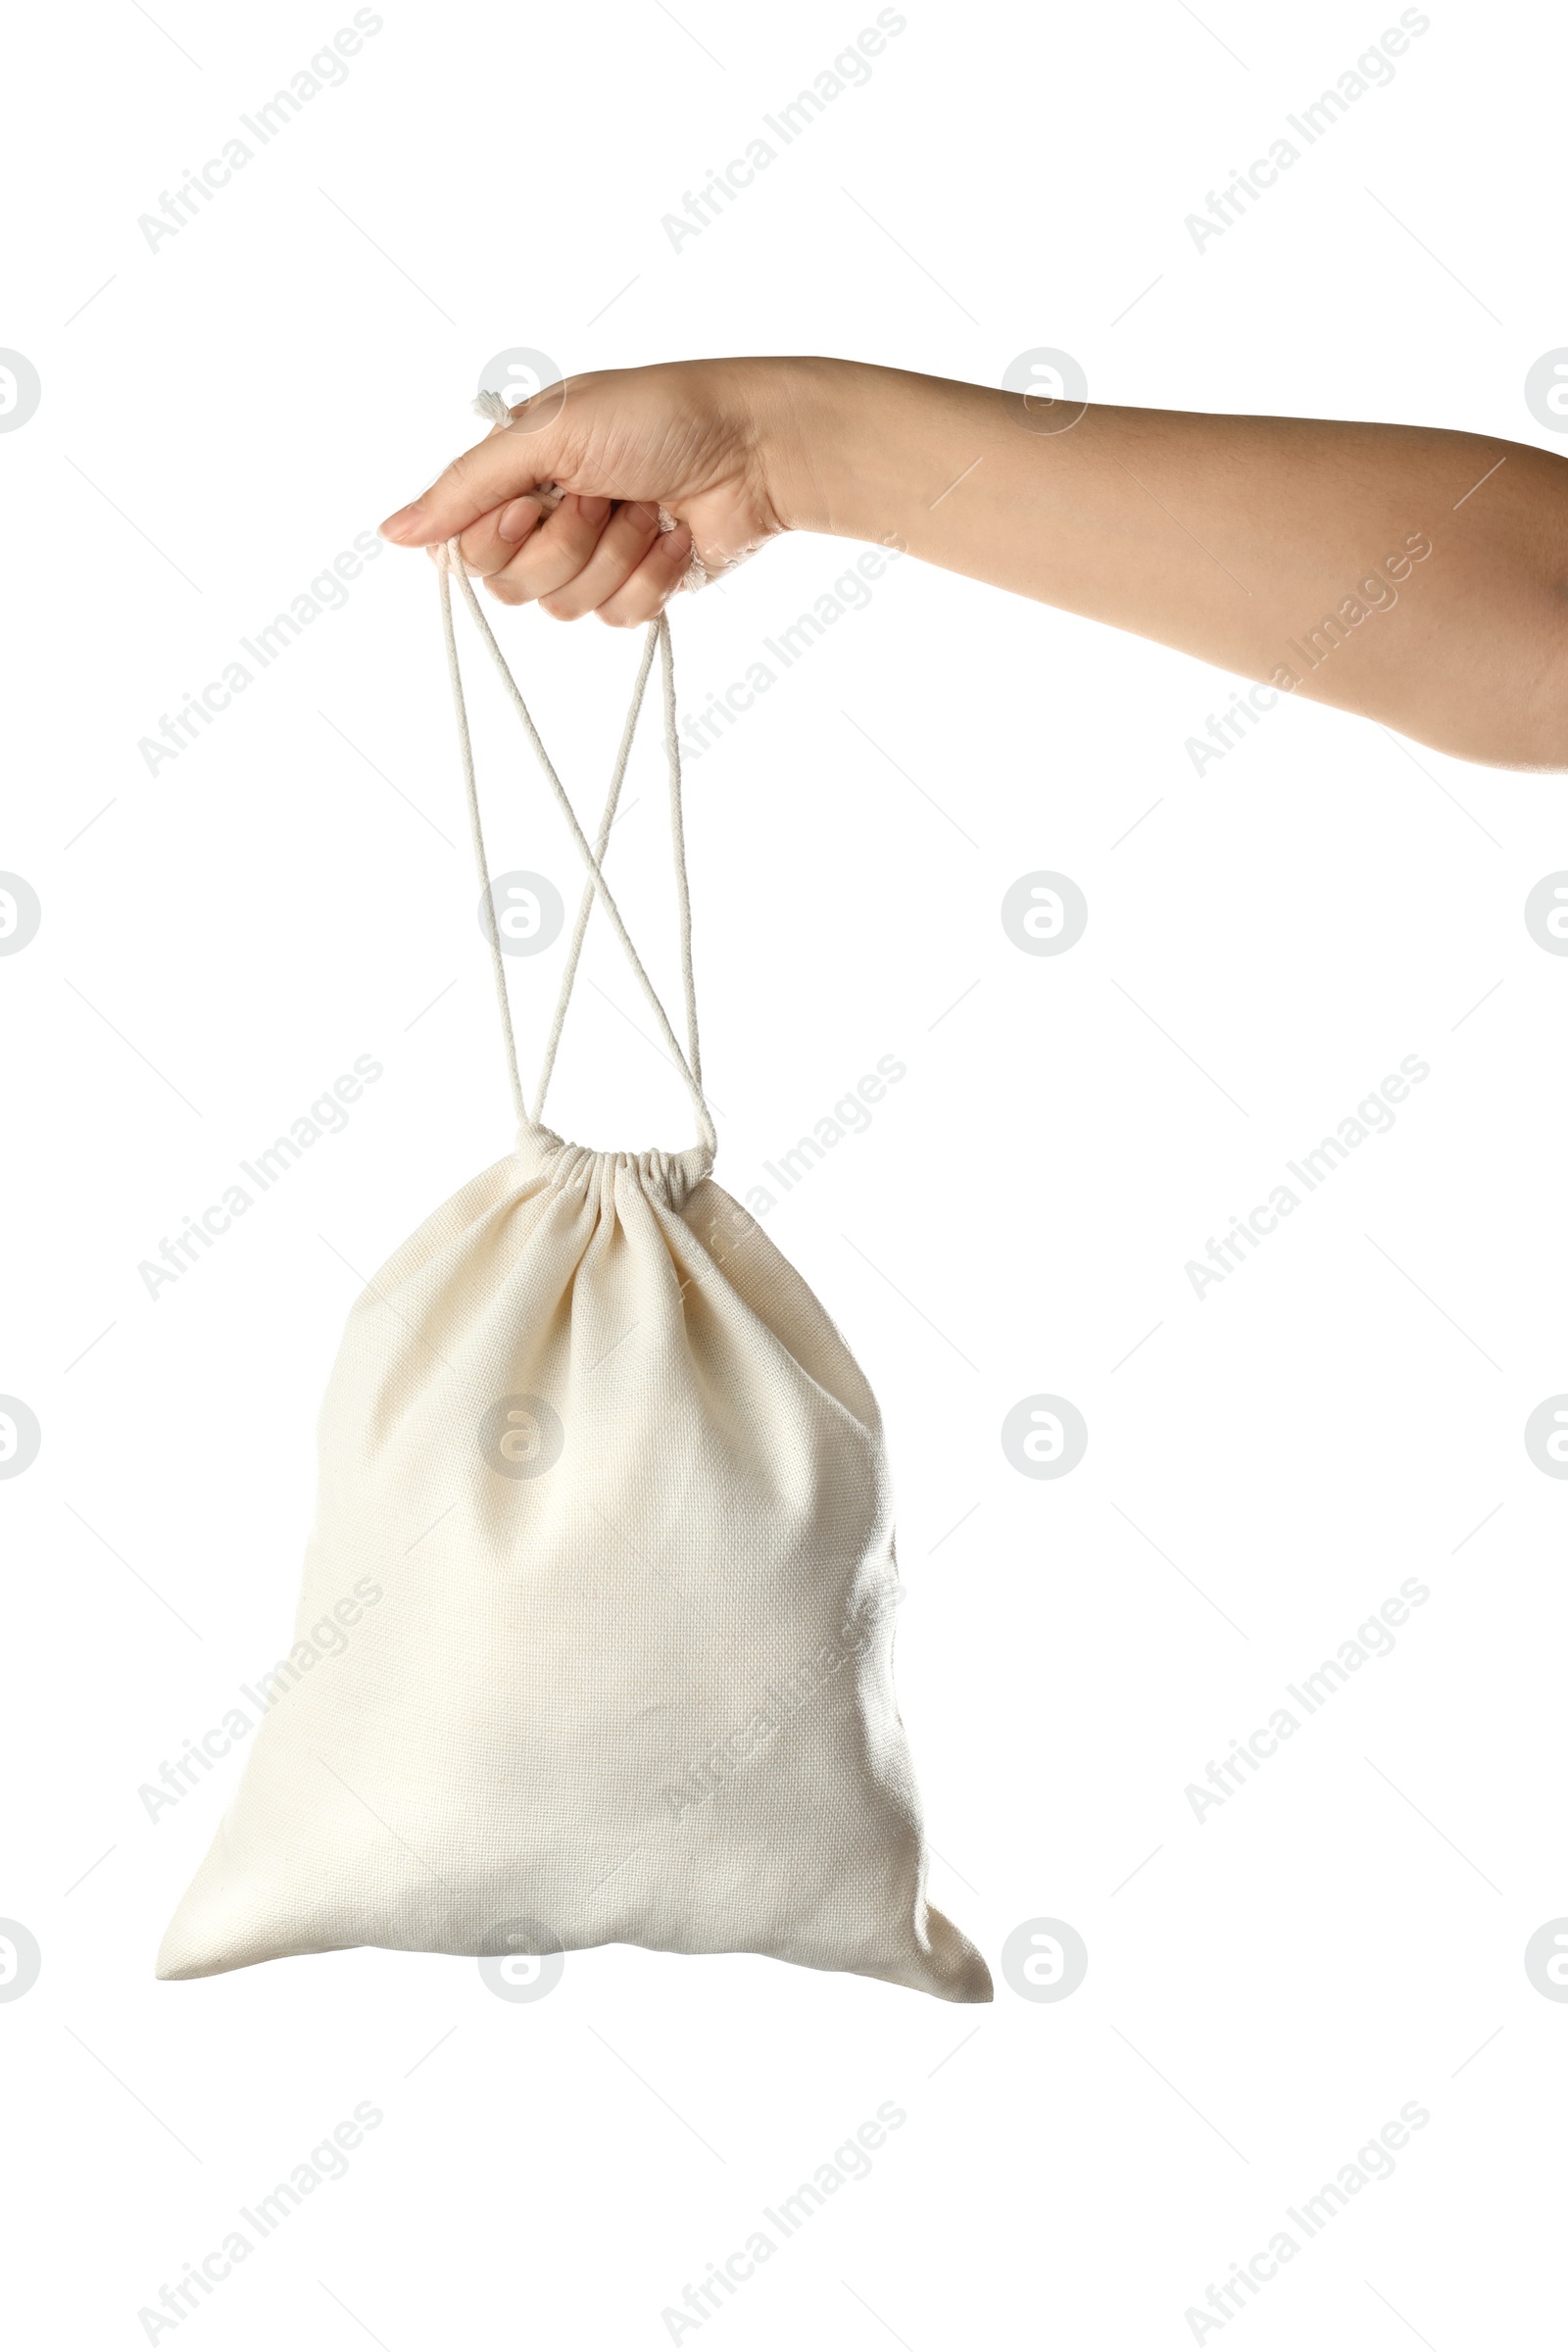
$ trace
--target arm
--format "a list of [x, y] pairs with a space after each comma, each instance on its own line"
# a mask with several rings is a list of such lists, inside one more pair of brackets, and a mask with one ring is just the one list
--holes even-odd
[[[678, 584], [693, 552], [715, 570], [785, 528], [899, 543], [926, 561], [1162, 642], [1249, 677], [1366, 715], [1454, 756], [1511, 767], [1568, 768], [1568, 465], [1531, 447], [1427, 428], [1028, 403], [1019, 395], [845, 362], [808, 359], [691, 363], [575, 378], [537, 396], [382, 528], [399, 543], [423, 546], [461, 531], [465, 557], [505, 602], [538, 601], [562, 618], [592, 611], [621, 625], [650, 617]], [[552, 481], [570, 494], [550, 514], [527, 493]], [[660, 537], [660, 503], [683, 525]]]

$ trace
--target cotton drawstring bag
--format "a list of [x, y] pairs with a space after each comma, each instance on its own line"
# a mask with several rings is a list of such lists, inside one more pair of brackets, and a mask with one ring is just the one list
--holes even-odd
[[[473, 847], [483, 888], [490, 888], [450, 591], [455, 578], [587, 871], [532, 1111], [521, 1093], [499, 933], [488, 931], [518, 1131], [515, 1149], [435, 1211], [369, 1283], [352, 1310], [319, 1419], [319, 1496], [294, 1639], [321, 1656], [308, 1674], [280, 1659], [237, 1793], [161, 1945], [160, 1978], [203, 1977], [272, 1958], [368, 1945], [504, 1959], [619, 1942], [684, 1954], [745, 1952], [880, 1979], [960, 2002], [992, 1998], [986, 1962], [925, 1896], [927, 1851], [891, 1673], [896, 1578], [889, 1480], [877, 1404], [818, 1300], [743, 1209], [710, 1180], [716, 1137], [701, 1083], [669, 622], [650, 623], [597, 841], [586, 839], [452, 541], [440, 554], [440, 598]], [[542, 1124], [544, 1100], [595, 902], [626, 956], [695, 1109], [699, 1141], [686, 1151], [595, 1151], [564, 1141]], [[661, 666], [686, 1042], [680, 1045], [604, 877], [606, 852], [656, 651]]]

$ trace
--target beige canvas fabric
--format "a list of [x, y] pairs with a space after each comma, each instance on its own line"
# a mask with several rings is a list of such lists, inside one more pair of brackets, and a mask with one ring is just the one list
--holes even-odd
[[[882, 1979], [961, 2002], [992, 1997], [984, 1959], [925, 1898], [926, 1851], [891, 1674], [896, 1577], [889, 1481], [876, 1403], [830, 1317], [759, 1228], [710, 1177], [715, 1140], [703, 1090], [692, 991], [668, 622], [652, 624], [597, 845], [582, 835], [461, 565], [447, 564], [441, 593], [476, 853], [486, 870], [451, 609], [452, 574], [509, 687], [588, 871], [538, 1100], [523, 1107], [499, 951], [493, 959], [520, 1125], [516, 1149], [436, 1211], [371, 1281], [352, 1311], [320, 1417], [318, 1506], [294, 1639], [331, 1652], [280, 1690], [258, 1729], [240, 1788], [162, 1943], [160, 1977], [198, 1977], [270, 1958], [363, 1945], [494, 1957], [621, 1942], [680, 1953], [747, 1952]], [[686, 1152], [603, 1152], [565, 1143], [540, 1123], [541, 1102], [594, 901], [619, 936], [694, 1100], [701, 1141]], [[661, 649], [688, 1034], [683, 1052], [627, 937], [601, 867], [655, 648]]]

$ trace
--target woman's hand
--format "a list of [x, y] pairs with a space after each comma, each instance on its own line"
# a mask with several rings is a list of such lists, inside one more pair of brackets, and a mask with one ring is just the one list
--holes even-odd
[[[425, 548], [459, 535], [465, 563], [504, 604], [537, 603], [555, 617], [572, 620], [592, 612], [612, 626], [633, 626], [656, 616], [697, 558], [708, 575], [722, 570], [784, 528], [767, 477], [769, 429], [789, 362], [715, 361], [672, 364], [576, 376], [547, 388], [513, 411], [513, 420], [456, 459], [429, 490], [379, 527], [396, 544]], [[677, 517], [675, 529], [660, 532], [659, 507]], [[564, 494], [557, 505], [534, 494], [553, 486]]]
[[[1151, 638], [1257, 682], [1194, 748], [1219, 757], [1287, 693], [1360, 713], [1455, 757], [1534, 769], [1568, 769], [1568, 464], [1554, 453], [1459, 432], [1383, 424], [1155, 412], [1070, 403], [1057, 415], [1016, 394], [834, 359], [715, 360], [580, 376], [538, 394], [382, 528], [394, 542], [424, 547], [460, 533], [464, 557], [503, 601], [627, 625], [654, 617], [697, 558], [712, 573], [787, 528], [879, 542], [955, 571]], [[552, 513], [535, 493], [554, 483], [566, 494]], [[661, 535], [660, 505], [681, 525]]]

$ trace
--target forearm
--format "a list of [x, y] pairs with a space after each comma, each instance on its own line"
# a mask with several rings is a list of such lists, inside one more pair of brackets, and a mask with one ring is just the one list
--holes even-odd
[[1545, 452], [1469, 434], [1411, 427], [1089, 407], [1062, 430], [1014, 395], [847, 362], [740, 363], [770, 370], [760, 398], [773, 499], [786, 525], [869, 540], [896, 536], [923, 560], [1176, 647], [1224, 668], [1382, 721], [1445, 752], [1504, 766], [1568, 767], [1568, 465]]

